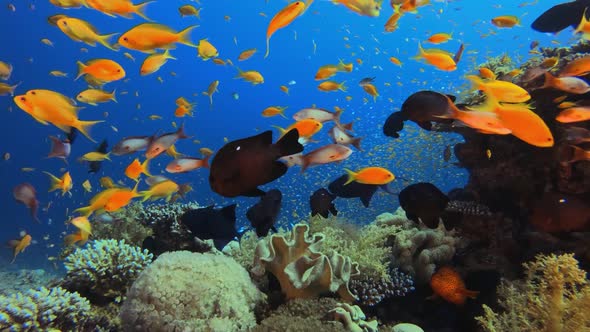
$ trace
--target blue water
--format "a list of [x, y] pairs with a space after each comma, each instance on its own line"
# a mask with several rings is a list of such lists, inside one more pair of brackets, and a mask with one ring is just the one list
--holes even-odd
[[[329, 109], [338, 106], [344, 109], [343, 122], [355, 121], [355, 135], [363, 137], [364, 152], [354, 152], [351, 158], [340, 164], [317, 166], [300, 175], [298, 167], [264, 189], [279, 188], [285, 195], [280, 224], [291, 224], [308, 217], [310, 193], [341, 175], [343, 167], [357, 169], [366, 166], [383, 166], [410, 182], [431, 181], [444, 191], [463, 186], [467, 180], [467, 172], [441, 160], [444, 147], [462, 141], [459, 135], [426, 132], [408, 122], [399, 140], [382, 135], [381, 126], [388, 115], [399, 108], [406, 97], [417, 91], [427, 89], [458, 95], [466, 86], [464, 76], [489, 57], [508, 53], [518, 64], [527, 60], [530, 41], [538, 40], [542, 46], [554, 46], [554, 39], [565, 44], [571, 36], [567, 30], [557, 37], [534, 32], [529, 27], [534, 18], [560, 0], [543, 0], [541, 5], [523, 6], [513, 0], [436, 2], [420, 9], [419, 15], [407, 14], [400, 20], [398, 30], [389, 34], [383, 33], [383, 25], [393, 11], [386, 2], [379, 18], [362, 17], [329, 1], [316, 0], [307, 12], [272, 37], [270, 57], [264, 60], [266, 26], [272, 16], [286, 5], [286, 1], [261, 1], [201, 0], [201, 18], [181, 17], [177, 9], [188, 1], [160, 0], [148, 5], [147, 14], [153, 20], [179, 30], [193, 24], [201, 25], [191, 34], [194, 42], [206, 38], [219, 49], [221, 59], [230, 59], [243, 70], [259, 70], [265, 78], [264, 84], [256, 86], [234, 78], [238, 72], [234, 67], [216, 65], [198, 58], [195, 48], [180, 45], [171, 54], [179, 60], [171, 60], [157, 73], [144, 77], [139, 76], [139, 68], [146, 55], [132, 50], [111, 51], [100, 45], [93, 47], [73, 41], [46, 20], [48, 16], [60, 13], [90, 21], [102, 34], [125, 31], [145, 20], [139, 19], [112, 18], [88, 8], [64, 10], [43, 1], [22, 0], [14, 3], [16, 12], [8, 11], [6, 0], [0, 9], [0, 59], [14, 65], [11, 83], [22, 82], [16, 92], [20, 94], [35, 88], [50, 89], [72, 97], [87, 87], [84, 80], [74, 81], [77, 62], [103, 57], [115, 60], [125, 68], [128, 80], [106, 84], [105, 91], [116, 89], [118, 102], [85, 107], [80, 113], [81, 120], [106, 120], [92, 129], [92, 136], [97, 142], [107, 137], [110, 148], [123, 137], [174, 131], [171, 122], [184, 123], [191, 138], [177, 143], [177, 150], [187, 155], [199, 157], [198, 149], [205, 146], [217, 151], [224, 143], [224, 138], [233, 140], [253, 135], [274, 125], [286, 127], [293, 121], [281, 117], [263, 118], [260, 114], [263, 109], [273, 105], [286, 106], [289, 117], [298, 110], [313, 105]], [[67, 212], [84, 205], [100, 190], [99, 177], [108, 176], [132, 186], [133, 182], [123, 175], [125, 167], [140, 154], [118, 157], [104, 163], [99, 174], [87, 174], [87, 166], [75, 160], [83, 154], [93, 150], [97, 144], [80, 135], [73, 146], [68, 166], [59, 159], [45, 159], [50, 147], [47, 135], [64, 135], [58, 128], [39, 124], [15, 106], [8, 95], [0, 98], [1, 132], [0, 153], [10, 153], [10, 160], [0, 161], [1, 241], [17, 238], [20, 231], [25, 230], [38, 242], [16, 259], [15, 267], [41, 267], [50, 265], [45, 258], [58, 252], [64, 232], [73, 232], [72, 226], [66, 226]], [[465, 42], [466, 51], [456, 71], [448, 73], [410, 59], [417, 53], [417, 44], [437, 32], [453, 32], [453, 40], [437, 47], [454, 52]], [[258, 200], [253, 198], [227, 199], [212, 192], [207, 182], [208, 170], [201, 169], [187, 174], [164, 174], [179, 183], [190, 182], [194, 189], [187, 197], [204, 205], [237, 203], [240, 226], [246, 225], [245, 210]], [[381, 193], [375, 196], [369, 209], [365, 209], [357, 199], [335, 201], [342, 217], [356, 223], [368, 223], [379, 213], [396, 210], [398, 204], [396, 196]], [[337, 63], [339, 58], [355, 64], [353, 73], [339, 73], [333, 80], [347, 82], [348, 92], [323, 93], [317, 90], [316, 71], [322, 65]], [[38, 211], [42, 225], [33, 223], [26, 208], [12, 199], [12, 187], [23, 182], [31, 182], [37, 189], [41, 208], [52, 202], [48, 212]], [[67, 168], [75, 181], [71, 197], [47, 192], [49, 181], [43, 170], [60, 176]], [[181, 96], [198, 103], [194, 117], [176, 118], [174, 100]], [[523, 25], [512, 29], [498, 29], [488, 22], [497, 15], [518, 15]], [[380, 96], [375, 103], [357, 84], [360, 79], [374, 76]], [[214, 104], [210, 108], [208, 97], [201, 94], [213, 80], [220, 80], [219, 92], [214, 95]], [[161, 155], [149, 165], [153, 174], [159, 174], [172, 158]], [[329, 142], [328, 125], [316, 137], [321, 142], [306, 147], [306, 152]], [[238, 63], [237, 58], [241, 51], [255, 47], [259, 51], [249, 60]], [[53, 69], [68, 72], [68, 79], [48, 76]], [[9, 261], [12, 254], [9, 249], [0, 250], [0, 262]], [[391, 186], [399, 191], [409, 183], [399, 179]], [[94, 191], [87, 194], [81, 185], [88, 178]], [[278, 88], [294, 80], [288, 96]], [[390, 55], [404, 62], [401, 68], [389, 62]], [[42, 37], [52, 40], [54, 48], [41, 43]], [[135, 63], [123, 56], [127, 51], [136, 58]], [[148, 115], [161, 115], [163, 120], [149, 120]], [[34, 167], [35, 172], [21, 172], [21, 167]], [[239, 93], [238, 101], [231, 96]]]

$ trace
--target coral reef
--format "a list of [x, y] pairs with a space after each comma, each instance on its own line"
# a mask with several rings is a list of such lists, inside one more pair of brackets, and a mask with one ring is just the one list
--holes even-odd
[[113, 301], [120, 302], [128, 288], [146, 266], [150, 264], [153, 256], [145, 250], [128, 245], [122, 240], [95, 240], [85, 249], [78, 249], [67, 257], [64, 262], [67, 273], [62, 284], [65, 288], [79, 292], [88, 298], [94, 303], [107, 303]]
[[403, 216], [403, 211], [401, 208], [396, 211], [396, 214], [386, 213], [379, 215], [375, 222], [376, 226], [397, 226], [401, 228], [392, 239], [392, 262], [394, 266], [400, 268], [400, 270], [413, 276], [417, 282], [424, 283], [429, 281], [437, 266], [450, 262], [455, 252], [459, 239], [454, 235], [456, 231], [447, 231], [441, 223], [437, 229], [431, 229], [423, 225], [417, 225]]
[[64, 289], [59, 287], [48, 289], [43, 287], [37, 290], [32, 289], [22, 293], [17, 293], [10, 296], [4, 296], [0, 295], [0, 330], [5, 331], [45, 331], [51, 329], [57, 329], [73, 331], [80, 327], [89, 318], [90, 306], [88, 300], [82, 297], [77, 293], [71, 293]]
[[124, 240], [125, 242], [135, 246], [141, 246], [144, 239], [152, 234], [152, 230], [143, 224], [140, 220], [129, 218], [123, 219], [116, 219], [109, 223], [101, 222], [93, 224], [93, 233], [92, 235], [95, 240], [105, 239]]
[[359, 306], [339, 303], [335, 306], [337, 307], [329, 311], [329, 315], [334, 319], [340, 322], [344, 325], [344, 330], [351, 332], [377, 332], [378, 321], [374, 320], [369, 322], [365, 321], [367, 318]]
[[315, 298], [311, 299], [294, 299], [283, 304], [276, 309], [272, 311], [270, 315], [262, 320], [259, 325], [254, 328], [252, 332], [267, 332], [278, 331], [301, 332], [313, 331], [332, 332], [342, 332], [343, 328], [342, 324], [333, 320], [326, 319], [327, 313], [337, 306], [338, 302], [332, 298]]
[[424, 332], [424, 330], [418, 326], [414, 324], [408, 323], [401, 323], [392, 327], [391, 331], [394, 332]]
[[335, 292], [346, 301], [352, 301], [356, 299], [349, 289], [348, 284], [351, 277], [359, 274], [357, 263], [353, 263], [349, 257], [345, 257], [335, 252], [328, 256], [320, 252], [322, 243], [325, 237], [322, 233], [309, 234], [309, 226], [304, 224], [297, 224], [289, 234], [285, 235], [274, 234], [259, 241], [256, 248], [253, 272], [258, 275], [262, 275], [266, 271], [271, 272], [279, 281], [282, 291], [288, 299], [314, 297], [324, 293]]
[[228, 244], [224, 249], [224, 253], [230, 256], [246, 269], [249, 272], [253, 266], [253, 259], [256, 247], [259, 239], [255, 231], [251, 230], [246, 232], [240, 237], [239, 241], [233, 241]]
[[231, 258], [220, 254], [180, 252], [164, 253], [145, 269], [133, 284], [122, 307], [120, 317], [125, 331], [144, 331], [148, 330], [163, 331], [239, 331], [251, 329], [256, 323], [253, 310], [257, 304], [263, 301], [264, 296], [253, 284], [246, 270]]
[[510, 331], [558, 331], [567, 332], [588, 331], [590, 327], [590, 285], [585, 272], [578, 267], [578, 262], [572, 254], [556, 255], [552, 254], [547, 256], [538, 255], [534, 261], [524, 264], [525, 272], [525, 280], [510, 282], [503, 282], [498, 290], [500, 306], [504, 309], [498, 312], [484, 304], [484, 315], [476, 318], [484, 329], [491, 332]]
[[313, 233], [321, 233], [326, 236], [322, 244], [322, 251], [327, 254], [336, 252], [342, 255], [350, 257], [352, 261], [358, 263], [361, 275], [386, 282], [390, 282], [389, 267], [391, 252], [391, 248], [386, 245], [388, 240], [396, 234], [401, 228], [388, 225], [378, 226], [373, 223], [367, 225], [361, 228], [355, 225], [338, 221], [334, 219], [327, 219], [316, 217], [310, 219], [310, 231]]
[[373, 306], [390, 297], [397, 296], [404, 296], [408, 293], [414, 290], [413, 279], [395, 268], [390, 273], [390, 280], [376, 279], [364, 275], [351, 279], [349, 287], [358, 300], [362, 305]]
[[0, 272], [0, 295], [9, 295], [18, 292], [23, 292], [30, 289], [35, 289], [46, 286], [57, 279], [57, 276], [49, 273], [42, 269], [30, 270], [26, 270], [13, 271], [4, 271]]

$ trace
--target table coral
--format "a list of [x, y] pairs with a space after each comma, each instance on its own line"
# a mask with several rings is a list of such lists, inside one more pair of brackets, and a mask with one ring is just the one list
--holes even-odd
[[120, 317], [125, 331], [214, 331], [224, 332], [248, 330], [255, 326], [256, 322], [253, 310], [257, 304], [264, 300], [264, 296], [251, 281], [247, 271], [231, 258], [220, 254], [201, 253], [193, 253], [186, 251], [178, 251], [163, 254], [144, 270], [129, 291], [121, 310]]
[[89, 317], [89, 313], [91, 308], [88, 300], [82, 297], [77, 293], [71, 293], [64, 289], [59, 287], [49, 289], [42, 287], [37, 290], [31, 289], [22, 293], [17, 293], [10, 296], [4, 296], [0, 295], [0, 331], [45, 331], [51, 329], [59, 329], [73, 331], [79, 326], [83, 324]]
[[95, 240], [85, 249], [78, 249], [67, 257], [64, 262], [67, 273], [62, 285], [68, 289], [78, 291], [82, 294], [88, 295], [88, 298], [95, 302], [110, 302], [110, 300], [120, 301], [128, 288], [138, 276], [143, 269], [152, 262], [152, 255], [146, 250], [128, 245], [124, 240], [120, 241], [112, 240]]
[[355, 297], [348, 288], [348, 283], [351, 277], [359, 274], [357, 263], [352, 263], [349, 257], [345, 257], [335, 252], [328, 256], [320, 252], [324, 234], [309, 234], [309, 226], [305, 224], [296, 224], [289, 234], [283, 235], [274, 234], [259, 241], [256, 247], [254, 273], [260, 275], [267, 271], [271, 272], [279, 281], [281, 289], [288, 299], [314, 297], [324, 293], [335, 292], [346, 301], [355, 301]]
[[484, 329], [489, 332], [512, 331], [531, 332], [535, 331], [556, 332], [571, 332], [590, 331], [590, 285], [585, 272], [578, 267], [578, 263], [573, 254], [557, 255], [552, 254], [547, 256], [538, 255], [534, 261], [524, 264], [525, 272], [525, 280], [510, 282], [504, 281], [498, 289], [500, 306], [505, 310], [497, 312], [484, 304], [484, 315], [476, 318]]

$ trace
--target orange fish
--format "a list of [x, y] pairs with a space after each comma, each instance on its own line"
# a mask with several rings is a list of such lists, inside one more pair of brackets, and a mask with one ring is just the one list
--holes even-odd
[[574, 107], [566, 109], [560, 112], [556, 118], [557, 121], [563, 123], [570, 123], [586, 121], [590, 120], [590, 107]]
[[447, 71], [453, 71], [457, 69], [456, 63], [453, 58], [453, 54], [441, 50], [433, 49], [425, 50], [419, 42], [419, 53], [414, 59], [418, 60], [422, 59], [435, 67], [440, 70]]
[[[105, 205], [108, 201], [114, 194], [118, 192], [119, 188], [117, 187], [109, 187], [109, 188], [95, 195], [90, 201], [90, 205], [85, 207], [79, 208], [74, 211], [88, 217], [94, 212], [104, 210]], [[110, 185], [114, 186], [111, 179], [111, 184]], [[101, 186], [103, 183], [102, 178], [101, 180]]]
[[51, 185], [49, 191], [50, 192], [57, 190], [61, 190], [62, 192], [62, 196], [66, 194], [67, 193], [69, 193], [73, 186], [73, 182], [69, 172], [64, 173], [64, 174], [61, 179], [55, 176], [48, 172], [43, 172], [46, 174], [50, 177]]
[[444, 33], [438, 33], [431, 36], [427, 39], [427, 41], [433, 44], [438, 44], [445, 43], [450, 40], [452, 40], [452, 34]]
[[153, 53], [157, 49], [169, 49], [173, 48], [175, 43], [179, 43], [196, 48], [198, 46], [190, 41], [190, 33], [197, 25], [190, 26], [179, 32], [177, 32], [169, 27], [164, 25], [152, 23], [144, 23], [138, 25], [124, 33], [119, 39], [118, 43], [126, 48], [149, 53]]
[[141, 174], [145, 174], [146, 176], [151, 177], [151, 175], [149, 172], [148, 168], [149, 160], [151, 159], [147, 159], [142, 163], [140, 163], [138, 158], [136, 158], [129, 164], [125, 170], [125, 175], [131, 179], [138, 181], [139, 177]]
[[465, 303], [467, 296], [474, 299], [480, 293], [476, 291], [467, 290], [461, 277], [452, 267], [442, 267], [437, 272], [432, 275], [430, 284], [435, 294], [447, 301], [459, 305], [461, 305]]
[[520, 21], [518, 17], [509, 15], [503, 15], [505, 16], [500, 16], [496, 17], [491, 20], [492, 24], [498, 27], [505, 28], [510, 28], [515, 26], [520, 25]]
[[340, 83], [333, 81], [324, 81], [318, 85], [318, 89], [321, 91], [328, 92], [338, 91], [339, 90], [345, 92], [347, 89], [346, 85], [345, 87], [345, 82]]
[[67, 246], [75, 244], [83, 245], [88, 241], [90, 234], [81, 230], [79, 232], [65, 236], [64, 238], [64, 242]]
[[152, 185], [147, 191], [143, 191], [139, 194], [143, 197], [143, 201], [149, 200], [156, 200], [160, 198], [164, 198], [168, 203], [173, 195], [178, 192], [180, 188], [178, 184], [170, 180], [165, 180]]
[[590, 56], [584, 56], [586, 57], [579, 58], [572, 61], [567, 64], [564, 69], [563, 68], [559, 74], [559, 77], [582, 76], [584, 76], [590, 73]]
[[275, 15], [271, 20], [267, 28], [266, 37], [266, 52], [264, 58], [268, 57], [270, 51], [269, 46], [270, 39], [274, 33], [278, 30], [287, 26], [288, 25], [305, 11], [306, 7], [305, 3], [302, 1], [296, 1], [290, 4], [289, 4]]
[[11, 240], [7, 243], [12, 249], [13, 247], [13, 258], [11, 262], [11, 265], [15, 260], [17, 255], [22, 252], [30, 245], [32, 241], [32, 237], [28, 234], [25, 234], [21, 239], [17, 240]]
[[146, 5], [154, 1], [148, 1], [135, 5], [129, 0], [86, 0], [86, 4], [90, 7], [105, 14], [109, 16], [113, 16], [118, 15], [127, 18], [132, 18], [132, 14], [135, 14], [147, 20], [150, 20], [144, 13]]
[[363, 184], [380, 185], [384, 185], [394, 180], [395, 180], [395, 176], [388, 170], [384, 168], [380, 167], [367, 167], [355, 172], [346, 168], [344, 169], [348, 175], [348, 180], [343, 184], [346, 185], [352, 182], [357, 182]]
[[257, 49], [255, 48], [251, 49], [249, 49], [242, 52], [240, 54], [238, 57], [239, 62], [240, 61], [244, 61], [250, 58], [256, 53]]
[[85, 232], [91, 235], [92, 233], [92, 228], [90, 223], [87, 217], [83, 216], [78, 217], [74, 218], [69, 222], [80, 230]]
[[114, 61], [106, 59], [97, 59], [89, 61], [85, 64], [79, 61], [77, 62], [78, 68], [78, 74], [76, 80], [84, 75], [89, 75], [103, 82], [111, 82], [119, 80], [125, 78], [125, 72], [123, 68], [119, 64]]
[[297, 129], [300, 138], [310, 139], [310, 138], [322, 129], [323, 125], [322, 123], [317, 121], [313, 119], [305, 119], [298, 121], [293, 124], [286, 129], [276, 126], [272, 126], [278, 129], [281, 133], [281, 137], [282, 137], [293, 129]]
[[125, 188], [117, 188], [116, 192], [111, 196], [109, 197], [104, 206], [104, 210], [109, 212], [113, 212], [118, 210], [126, 206], [130, 203], [132, 199], [138, 197], [143, 196], [137, 192], [137, 188], [139, 184], [139, 180], [133, 189]]

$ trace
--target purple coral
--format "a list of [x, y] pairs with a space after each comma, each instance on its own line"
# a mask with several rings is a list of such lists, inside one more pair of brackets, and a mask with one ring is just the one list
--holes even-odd
[[350, 280], [350, 288], [353, 294], [357, 296], [361, 304], [369, 306], [373, 306], [390, 297], [397, 296], [404, 296], [408, 293], [414, 290], [414, 282], [411, 276], [407, 275], [395, 268], [390, 271], [391, 280], [377, 279], [370, 277], [361, 277]]

